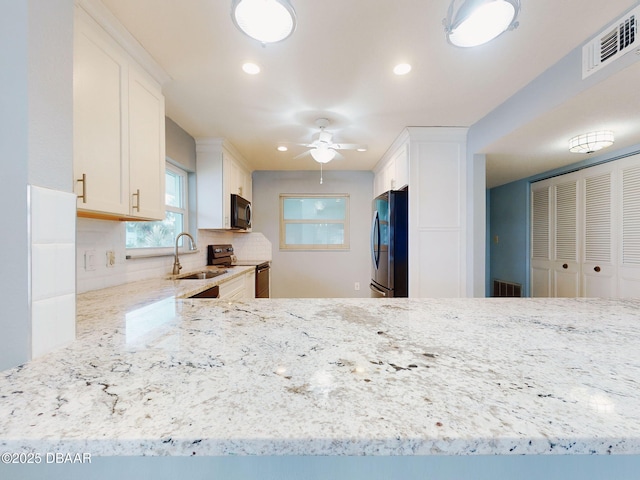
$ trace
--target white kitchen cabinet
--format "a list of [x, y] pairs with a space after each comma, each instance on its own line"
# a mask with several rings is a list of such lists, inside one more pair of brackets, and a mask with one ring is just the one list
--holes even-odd
[[408, 188], [409, 208], [409, 297], [463, 297], [467, 295], [467, 278], [471, 276], [467, 262], [466, 209], [468, 195], [466, 149], [467, 128], [443, 127], [407, 127], [394, 142], [374, 169], [374, 192], [376, 196], [388, 190]]
[[164, 218], [164, 183], [165, 155], [164, 100], [159, 83], [149, 76], [105, 30], [81, 6], [76, 6], [74, 45], [74, 158], [75, 191], [78, 195], [78, 215], [99, 218], [159, 220]]
[[531, 295], [538, 297], [640, 297], [640, 216], [640, 154], [626, 159], [611, 162], [533, 183], [531, 189]]
[[245, 284], [244, 288], [245, 292], [245, 298], [250, 299], [255, 299], [256, 281], [256, 272], [254, 268], [244, 275]]
[[76, 191], [79, 195], [78, 211], [107, 212], [126, 216], [129, 211], [128, 159], [122, 139], [126, 124], [123, 100], [124, 88], [123, 82], [126, 77], [126, 60], [123, 54], [83, 10], [76, 8], [73, 93], [74, 97], [74, 175], [76, 179]]
[[401, 189], [409, 184], [409, 158], [408, 153], [409, 147], [409, 143], [403, 143], [398, 147], [379, 164], [374, 171], [374, 195], [377, 196], [387, 191]]
[[219, 298], [231, 301], [237, 301], [255, 298], [255, 270], [253, 269], [248, 271], [243, 275], [234, 278], [220, 284], [219, 289]]
[[158, 86], [136, 70], [130, 68], [129, 75], [129, 158], [130, 216], [151, 219], [164, 219], [165, 215], [165, 131], [164, 98]]
[[197, 207], [198, 229], [230, 229], [231, 199], [231, 194], [236, 194], [250, 201], [252, 197], [252, 185], [251, 172], [243, 158], [230, 143], [222, 139], [198, 139], [196, 146], [197, 159], [196, 163]]

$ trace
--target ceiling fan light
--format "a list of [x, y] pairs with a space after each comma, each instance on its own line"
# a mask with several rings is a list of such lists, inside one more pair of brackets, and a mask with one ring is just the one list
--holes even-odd
[[314, 148], [310, 150], [311, 157], [317, 162], [320, 163], [327, 163], [334, 159], [336, 154], [335, 150], [328, 148]]
[[288, 0], [233, 0], [231, 13], [233, 22], [242, 32], [264, 44], [279, 42], [289, 37], [295, 29], [296, 25], [296, 18], [295, 11]]
[[569, 140], [569, 151], [575, 153], [585, 153], [589, 154], [610, 146], [614, 143], [614, 135], [612, 131], [596, 131], [576, 136]]
[[464, 47], [472, 47], [484, 44], [492, 40], [508, 30], [518, 27], [517, 17], [520, 9], [520, 0], [466, 0], [454, 15], [453, 10], [453, 0], [449, 9], [449, 15], [444, 21], [448, 41], [455, 46]]

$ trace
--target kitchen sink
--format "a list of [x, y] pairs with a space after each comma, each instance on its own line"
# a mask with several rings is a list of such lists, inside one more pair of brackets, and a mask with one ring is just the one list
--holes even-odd
[[187, 274], [180, 276], [176, 277], [177, 280], [202, 279], [207, 279], [216, 277], [221, 275], [227, 273], [227, 270], [219, 270], [215, 271], [211, 270], [206, 270], [204, 271]]

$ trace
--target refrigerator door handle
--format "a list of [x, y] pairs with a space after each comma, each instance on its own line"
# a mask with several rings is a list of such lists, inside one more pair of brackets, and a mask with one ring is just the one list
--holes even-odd
[[[380, 233], [379, 214], [377, 210], [374, 212], [371, 231], [371, 252], [373, 265], [377, 271], [379, 264], [380, 253], [379, 249], [380, 237]], [[379, 247], [376, 249], [376, 245]]]
[[375, 292], [385, 297], [387, 296], [387, 293], [381, 290], [373, 284], [370, 284], [370, 289]]

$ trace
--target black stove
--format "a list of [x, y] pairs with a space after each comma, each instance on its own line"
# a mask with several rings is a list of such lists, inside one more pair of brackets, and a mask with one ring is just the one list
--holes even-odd
[[215, 245], [207, 245], [207, 265], [230, 266], [232, 262], [232, 257], [234, 253], [233, 245], [229, 244], [219, 244]]

